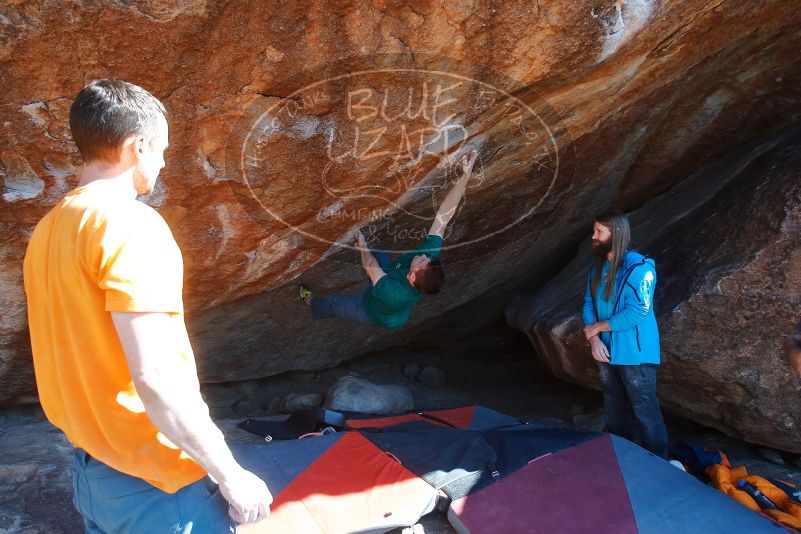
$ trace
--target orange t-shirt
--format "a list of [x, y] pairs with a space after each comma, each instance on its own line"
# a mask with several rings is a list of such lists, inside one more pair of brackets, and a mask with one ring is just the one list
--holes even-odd
[[[70, 442], [116, 470], [144, 479], [160, 489], [171, 493], [203, 477], [205, 471], [159, 432], [147, 415], [137, 394], [110, 312], [166, 312], [176, 323], [176, 334], [184, 327], [182, 295], [183, 265], [180, 251], [167, 224], [154, 209], [112, 189], [112, 184], [95, 182], [69, 192], [37, 225], [31, 237], [24, 262], [24, 281], [28, 304], [28, 317], [37, 385], [41, 403], [49, 420], [63, 431]], [[198, 380], [192, 349], [184, 342], [172, 363], [186, 370], [188, 379]]]

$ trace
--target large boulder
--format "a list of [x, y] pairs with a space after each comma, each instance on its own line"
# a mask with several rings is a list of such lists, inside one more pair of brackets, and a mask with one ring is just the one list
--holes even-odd
[[[659, 393], [664, 406], [670, 411], [747, 440], [801, 453], [801, 382], [784, 359], [783, 342], [801, 313], [801, 125], [760, 143], [747, 146], [693, 176], [668, 193], [649, 202], [630, 214], [635, 248], [656, 260], [658, 279], [654, 303], [660, 330], [663, 362], [659, 376]], [[556, 276], [536, 292], [519, 295], [506, 309], [508, 323], [529, 335], [537, 355], [555, 375], [568, 380], [598, 387], [597, 370], [581, 331], [581, 310], [587, 273], [592, 260], [590, 241], [586, 238], [574, 259]]]
[[333, 410], [364, 413], [369, 414], [393, 414], [406, 412], [412, 410], [414, 404], [411, 392], [402, 386], [394, 385], [379, 385], [355, 376], [348, 375], [341, 378], [330, 389], [327, 393], [325, 401], [325, 407]]
[[[681, 182], [684, 177], [759, 134], [780, 130], [801, 115], [799, 65], [801, 12], [791, 2], [623, 1], [506, 3], [386, 2], [336, 4], [155, 0], [82, 2], [67, 0], [54, 9], [50, 2], [7, 2], [0, 6], [0, 115], [5, 119], [0, 130], [0, 403], [35, 401], [20, 266], [32, 227], [75, 182], [80, 163], [66, 124], [71, 97], [90, 79], [116, 76], [150, 89], [170, 109], [171, 143], [159, 188], [147, 199], [168, 221], [184, 254], [187, 317], [203, 382], [248, 380], [296, 369], [316, 369], [423, 334], [466, 331], [501, 318], [506, 298], [520, 283], [544, 281], [572, 251], [595, 212], [613, 203], [634, 207]], [[453, 176], [455, 157], [467, 141], [479, 147], [481, 158], [443, 255], [449, 277], [444, 294], [422, 300], [407, 328], [391, 332], [330, 321], [313, 323], [295, 295], [294, 285], [301, 279], [319, 291], [356, 291], [366, 280], [348, 240], [355, 227], [366, 226], [375, 245], [398, 251], [411, 247], [424, 233]]]

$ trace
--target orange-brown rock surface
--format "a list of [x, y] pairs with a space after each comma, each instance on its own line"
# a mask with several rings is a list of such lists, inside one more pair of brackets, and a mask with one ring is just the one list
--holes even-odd
[[[652, 1], [420, 2], [232, 2], [148, 0], [48, 3], [13, 1], [0, 5], [0, 170], [2, 178], [0, 221], [0, 371], [3, 403], [30, 400], [33, 390], [20, 264], [31, 227], [75, 182], [80, 160], [70, 141], [66, 120], [71, 98], [87, 81], [102, 77], [122, 78], [147, 88], [164, 102], [170, 113], [171, 141], [160, 188], [146, 201], [158, 209], [171, 226], [186, 260], [185, 302], [203, 380], [212, 381], [248, 379], [289, 370], [321, 367], [425, 333], [466, 330], [497, 319], [517, 286], [545, 281], [571, 254], [595, 212], [616, 204], [629, 210], [672, 188], [690, 174], [757, 136], [780, 130], [800, 117], [801, 14], [793, 2]], [[467, 142], [480, 147], [480, 161], [443, 253], [448, 274], [447, 291], [420, 304], [406, 330], [391, 332], [358, 328], [334, 321], [312, 323], [295, 297], [294, 286], [301, 279], [320, 291], [357, 289], [365, 279], [348, 239], [354, 228], [366, 226], [376, 246], [404, 251], [425, 231], [454, 174], [453, 162]]]

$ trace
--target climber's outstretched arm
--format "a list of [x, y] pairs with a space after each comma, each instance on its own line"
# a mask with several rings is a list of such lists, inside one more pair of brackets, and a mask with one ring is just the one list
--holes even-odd
[[429, 235], [437, 235], [444, 238], [444, 233], [447, 226], [455, 214], [458, 206], [461, 201], [472, 173], [473, 166], [477, 157], [477, 152], [473, 147], [469, 154], [465, 155], [462, 159], [463, 176], [458, 180], [453, 188], [445, 198], [436, 215], [429, 231]]
[[361, 231], [357, 231], [355, 246], [360, 252], [362, 266], [370, 279], [373, 286], [375, 286], [380, 279], [386, 276], [386, 272], [380, 266], [377, 260], [366, 244], [365, 238]]

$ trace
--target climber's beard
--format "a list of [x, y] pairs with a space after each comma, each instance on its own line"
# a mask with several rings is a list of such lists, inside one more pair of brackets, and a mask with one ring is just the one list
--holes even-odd
[[604, 242], [593, 240], [592, 243], [592, 247], [594, 256], [598, 259], [606, 259], [612, 247], [611, 239], [607, 240], [609, 241]]

